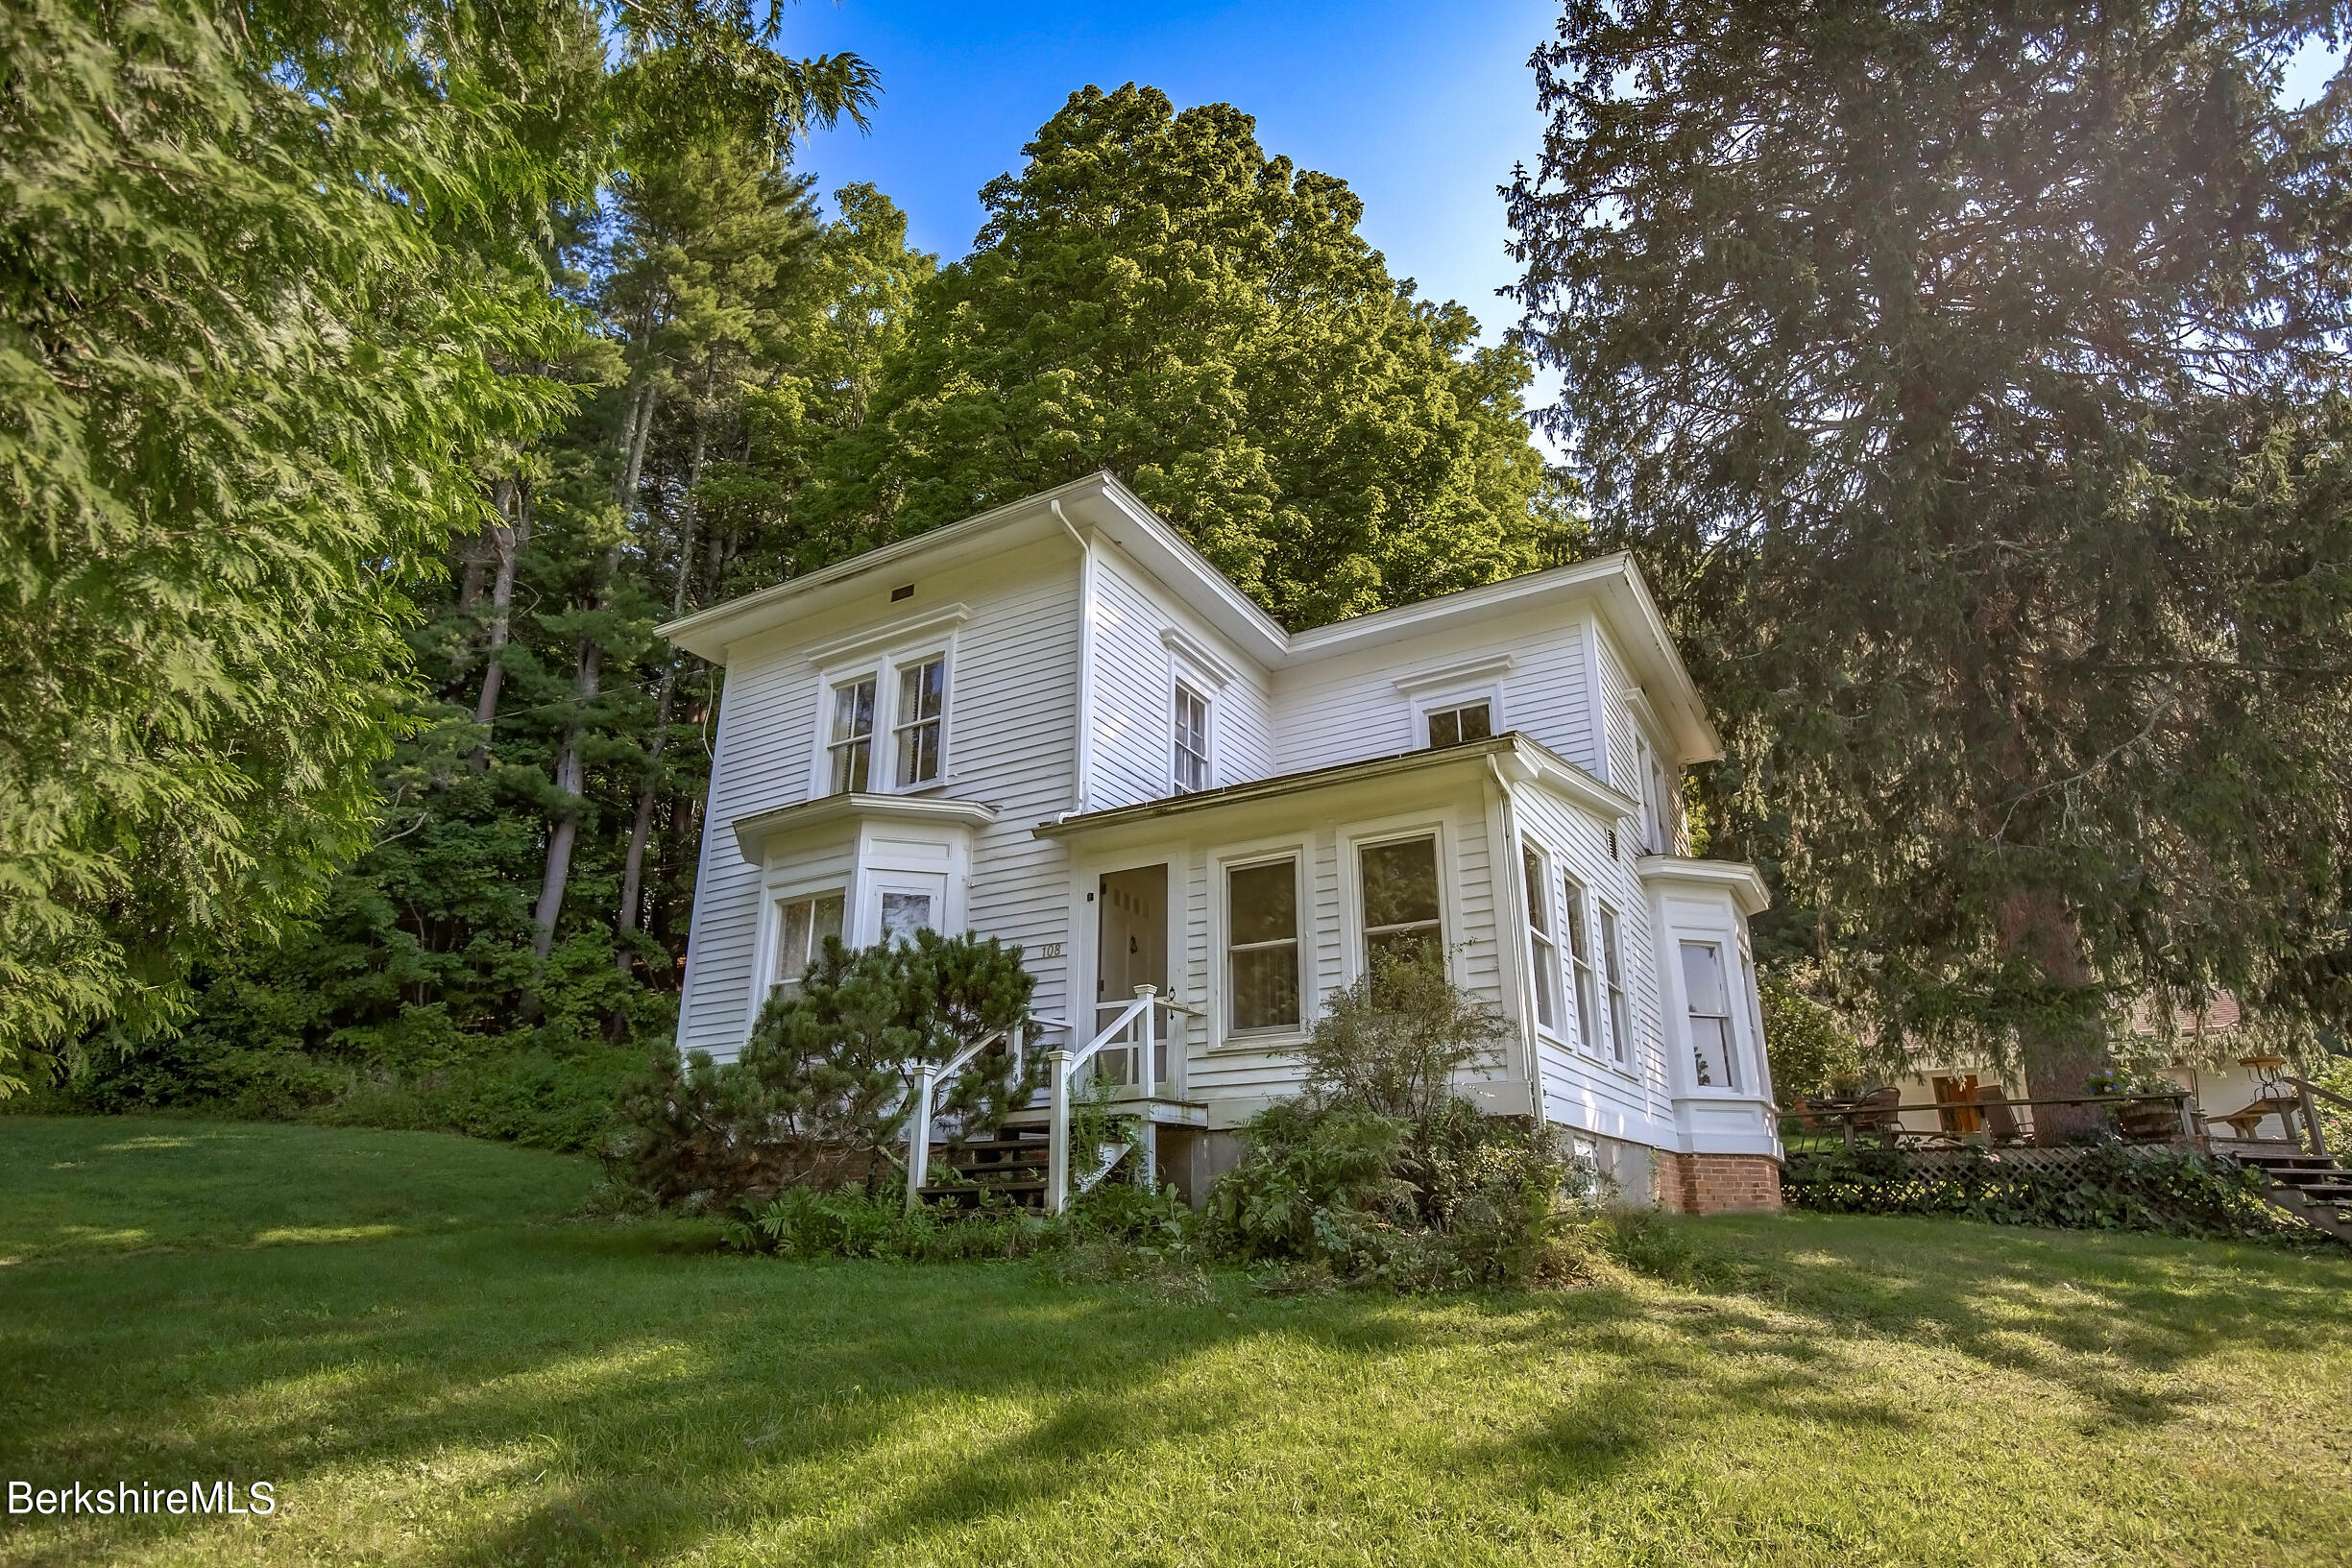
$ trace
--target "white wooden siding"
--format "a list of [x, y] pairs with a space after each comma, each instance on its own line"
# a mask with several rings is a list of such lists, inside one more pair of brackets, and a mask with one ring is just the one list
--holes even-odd
[[1166, 797], [1173, 793], [1173, 653], [1165, 635], [1173, 631], [1210, 651], [1228, 678], [1205, 683], [1211, 710], [1214, 784], [1224, 784], [1264, 778], [1273, 772], [1266, 673], [1113, 545], [1097, 541], [1094, 615], [1096, 712], [1087, 808], [1101, 810]]
[[1587, 615], [1537, 610], [1500, 615], [1470, 628], [1456, 627], [1278, 671], [1273, 687], [1274, 772], [1300, 771], [1417, 749], [1427, 741], [1415, 728], [1413, 703], [1394, 684], [1418, 670], [1509, 657], [1512, 667], [1497, 678], [1503, 711], [1495, 715], [1496, 727], [1523, 732], [1587, 770], [1597, 771], [1590, 724], [1585, 633]]

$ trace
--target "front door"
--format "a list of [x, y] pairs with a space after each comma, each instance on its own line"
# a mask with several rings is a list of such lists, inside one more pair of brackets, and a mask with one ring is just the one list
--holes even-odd
[[[1168, 867], [1160, 863], [1101, 877], [1098, 892], [1097, 1028], [1108, 1024], [1134, 998], [1136, 986], [1151, 984], [1164, 998], [1168, 990]], [[1117, 1082], [1148, 1088], [1136, 1049], [1105, 1046], [1103, 1057], [1119, 1050], [1119, 1059], [1104, 1061], [1105, 1073]], [[1167, 1080], [1170, 1074], [1163, 1059], [1151, 1064], [1152, 1082]], [[1142, 1031], [1133, 1030], [1139, 1044]]]

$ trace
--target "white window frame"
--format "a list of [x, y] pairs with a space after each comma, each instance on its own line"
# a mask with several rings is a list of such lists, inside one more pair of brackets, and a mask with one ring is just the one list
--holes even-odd
[[1343, 953], [1347, 979], [1359, 978], [1369, 971], [1369, 946], [1361, 858], [1365, 851], [1414, 839], [1435, 839], [1439, 906], [1438, 933], [1441, 961], [1449, 979], [1455, 978], [1450, 934], [1463, 930], [1456, 887], [1450, 836], [1443, 820], [1422, 819], [1364, 826], [1345, 835], [1340, 845], [1346, 907]]
[[[865, 665], [825, 676], [821, 681], [818, 721], [819, 775], [816, 792], [821, 795], [848, 792], [873, 792], [876, 741], [883, 729], [881, 720], [885, 712], [884, 678], [879, 666]], [[868, 728], [864, 734], [838, 739], [835, 734], [842, 693], [870, 682], [874, 687]], [[841, 757], [861, 742], [866, 748], [866, 790], [852, 791], [846, 784], [839, 790], [834, 786]]]
[[1568, 956], [1567, 976], [1577, 1020], [1574, 1043], [1588, 1054], [1597, 1059], [1608, 1056], [1605, 1017], [1602, 1008], [1602, 993], [1592, 951], [1595, 941], [1594, 901], [1588, 888], [1564, 869], [1562, 875], [1563, 908], [1574, 913], [1562, 934], [1562, 944]]
[[827, 899], [838, 900], [841, 906], [840, 926], [836, 934], [846, 943], [851, 936], [853, 911], [850, 906], [850, 888], [842, 885], [826, 885], [772, 895], [768, 902], [768, 917], [771, 924], [765, 970], [768, 979], [765, 994], [771, 997], [784, 994], [787, 988], [799, 985], [799, 977], [786, 977], [781, 974], [787, 960], [785, 938], [788, 929], [786, 910], [804, 904], [812, 907], [808, 944], [801, 956], [803, 974], [817, 953], [814, 914], [815, 905]]
[[[1288, 833], [1228, 844], [1207, 858], [1209, 878], [1207, 968], [1197, 973], [1219, 992], [1217, 1005], [1205, 1008], [1205, 1051], [1257, 1054], [1275, 1044], [1302, 1040], [1312, 1026], [1320, 994], [1319, 949], [1321, 927], [1313, 899], [1315, 849], [1305, 837]], [[1231, 870], [1289, 858], [1297, 869], [1298, 950], [1301, 1023], [1296, 1029], [1250, 1030], [1237, 1035], [1230, 1029], [1230, 1001], [1223, 998], [1229, 985], [1227, 959], [1230, 939], [1227, 873]], [[1171, 880], [1178, 876], [1177, 866], [1171, 861]], [[1172, 988], [1176, 975], [1184, 970], [1172, 968]], [[1174, 962], [1186, 963], [1179, 953]], [[1090, 917], [1095, 905], [1084, 905]]]
[[[912, 792], [938, 786], [946, 778], [946, 739], [951, 670], [947, 650], [942, 646], [936, 650], [899, 657], [889, 661], [893, 708], [890, 731], [890, 774], [894, 792]], [[932, 718], [909, 718], [894, 710], [908, 672], [919, 670], [934, 663], [940, 666], [939, 712]], [[897, 778], [902, 736], [925, 726], [936, 726], [937, 736], [934, 750], [935, 770], [932, 777], [910, 781]]]
[[[1686, 1034], [1693, 1052], [1690, 1067], [1692, 1087], [1701, 1094], [1737, 1095], [1742, 1093], [1742, 1032], [1738, 1020], [1740, 1010], [1734, 991], [1738, 977], [1729, 960], [1724, 941], [1717, 936], [1676, 934], [1677, 977], [1687, 1022]], [[1720, 1013], [1701, 1013], [1697, 1006], [1698, 998], [1692, 993], [1684, 960], [1685, 950], [1696, 948], [1711, 952], [1724, 1010]], [[1720, 1021], [1725, 1083], [1719, 1084], [1701, 1083], [1699, 1076], [1698, 1021], [1703, 1018]]]
[[[1216, 787], [1216, 701], [1202, 683], [1195, 683], [1180, 669], [1173, 679], [1169, 714], [1171, 726], [1170, 764], [1172, 789], [1178, 794], [1201, 792]], [[1199, 705], [1200, 715], [1200, 750], [1196, 753], [1186, 743], [1187, 738], [1182, 720], [1182, 707], [1187, 696]], [[1188, 782], [1183, 775], [1186, 757], [1198, 757], [1200, 775], [1199, 782]]]
[[1601, 982], [1607, 1001], [1611, 1060], [1618, 1067], [1633, 1072], [1637, 1064], [1632, 1050], [1633, 1008], [1625, 972], [1622, 914], [1604, 899], [1599, 902], [1596, 932], [1601, 948]]
[[1564, 1041], [1564, 1009], [1562, 983], [1564, 971], [1550, 855], [1535, 842], [1523, 839], [1520, 844], [1520, 894], [1534, 992], [1531, 998], [1531, 1023], [1540, 1035], [1557, 1041]]
[[[1216, 1023], [1222, 1038], [1245, 1041], [1297, 1036], [1309, 1028], [1312, 992], [1306, 968], [1313, 919], [1304, 874], [1304, 853], [1299, 847], [1264, 854], [1238, 856], [1219, 861], [1216, 887], [1221, 988], [1224, 999]], [[1279, 941], [1238, 944], [1234, 941], [1232, 915], [1232, 877], [1237, 873], [1286, 863], [1292, 871], [1294, 893], [1294, 931], [1288, 943], [1292, 951], [1299, 1016], [1294, 1023], [1242, 1027], [1234, 1022], [1234, 1005], [1238, 994], [1234, 984], [1233, 954], [1243, 951], [1264, 951], [1284, 945]]]
[[1488, 708], [1491, 735], [1500, 736], [1508, 732], [1500, 681], [1439, 688], [1414, 693], [1410, 699], [1410, 730], [1405, 750], [1430, 750], [1429, 724], [1430, 715], [1484, 703]]
[[[952, 777], [958, 639], [952, 633], [944, 639], [934, 637], [909, 642], [877, 657], [869, 655], [817, 671], [817, 714], [810, 797], [833, 795], [833, 716], [838, 688], [869, 678], [875, 682], [874, 716], [866, 788], [859, 793], [913, 795], [943, 788]], [[898, 738], [902, 728], [897, 709], [898, 688], [904, 669], [938, 660], [942, 664], [937, 775], [904, 785], [897, 782]]]

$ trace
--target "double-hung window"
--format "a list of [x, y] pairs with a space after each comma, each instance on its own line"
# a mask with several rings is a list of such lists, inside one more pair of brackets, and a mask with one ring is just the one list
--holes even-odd
[[1549, 886], [1542, 856], [1532, 846], [1522, 846], [1523, 880], [1534, 990], [1534, 1006], [1538, 1026], [1557, 1033], [1559, 1025], [1560, 963], [1552, 928]]
[[1363, 847], [1360, 853], [1364, 919], [1365, 960], [1368, 971], [1380, 961], [1435, 965], [1443, 953], [1443, 936], [1436, 837], [1423, 836]]
[[1211, 774], [1209, 748], [1209, 714], [1207, 698], [1180, 680], [1174, 687], [1173, 732], [1173, 783], [1178, 792], [1196, 792], [1209, 788]]
[[1578, 1042], [1586, 1051], [1599, 1054], [1601, 1026], [1595, 973], [1587, 905], [1587, 890], [1572, 878], [1564, 877], [1565, 926], [1570, 972], [1573, 982]]
[[1227, 873], [1227, 961], [1230, 1031], [1237, 1032], [1296, 1027], [1300, 1022], [1298, 908], [1296, 857], [1231, 868]]
[[1428, 745], [1433, 748], [1446, 747], [1491, 737], [1492, 734], [1491, 705], [1486, 699], [1428, 710], [1425, 714]]
[[773, 985], [782, 992], [797, 988], [811, 962], [822, 953], [824, 938], [842, 936], [845, 903], [844, 894], [837, 890], [781, 902], [778, 907], [778, 937]]
[[1631, 1061], [1633, 1029], [1630, 1003], [1625, 985], [1618, 915], [1604, 903], [1599, 911], [1604, 977], [1608, 994], [1612, 1057], [1621, 1066]]
[[1680, 948], [1694, 1051], [1694, 1076], [1699, 1087], [1737, 1088], [1730, 996], [1720, 946], [1710, 943], [1684, 941]]
[[918, 662], [901, 664], [898, 669], [897, 702], [893, 719], [897, 784], [901, 789], [937, 781], [940, 771], [946, 664], [945, 656], [934, 656]]
[[877, 678], [870, 674], [841, 682], [833, 688], [833, 704], [828, 739], [830, 761], [831, 793], [864, 791], [870, 787]]

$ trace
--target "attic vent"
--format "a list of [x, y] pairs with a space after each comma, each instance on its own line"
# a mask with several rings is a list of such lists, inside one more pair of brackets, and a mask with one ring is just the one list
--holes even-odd
[[912, 597], [915, 591], [915, 585], [909, 584], [895, 588], [891, 591], [890, 597], [891, 602], [898, 602]]
[[1608, 831], [1608, 846], [1610, 857], [1613, 860], [1617, 858], [1619, 854], [1617, 831], [1613, 828]]

